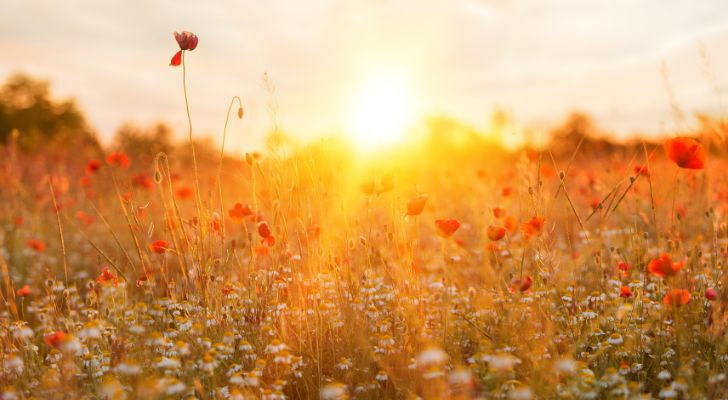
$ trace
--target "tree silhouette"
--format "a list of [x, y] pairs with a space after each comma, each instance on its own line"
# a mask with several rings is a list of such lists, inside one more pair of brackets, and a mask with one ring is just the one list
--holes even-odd
[[50, 146], [90, 145], [99, 146], [95, 136], [89, 127], [82, 113], [72, 99], [57, 100], [52, 97], [48, 82], [34, 79], [22, 74], [16, 74], [9, 77], [0, 89], [0, 141], [6, 145], [10, 140], [16, 141], [22, 150], [33, 151], [43, 147]]

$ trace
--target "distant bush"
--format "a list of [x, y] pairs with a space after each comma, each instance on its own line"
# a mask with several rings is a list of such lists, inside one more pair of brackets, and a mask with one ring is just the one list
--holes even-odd
[[34, 151], [43, 147], [74, 146], [89, 146], [98, 147], [98, 142], [93, 132], [88, 125], [83, 114], [72, 99], [56, 100], [52, 96], [48, 82], [35, 79], [23, 74], [16, 74], [9, 77], [0, 88], [0, 141], [5, 144], [14, 140], [23, 151]]

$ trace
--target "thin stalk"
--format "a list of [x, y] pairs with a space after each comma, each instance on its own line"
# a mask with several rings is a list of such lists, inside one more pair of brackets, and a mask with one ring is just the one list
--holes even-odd
[[[224, 246], [225, 230], [225, 210], [221, 185], [221, 174], [224, 157], [224, 152], [228, 125], [230, 114], [235, 100], [237, 100], [239, 105], [239, 110], [242, 110], [242, 102], [239, 96], [234, 96], [231, 100], [226, 115], [225, 122], [223, 131], [223, 135], [220, 153], [220, 159], [217, 172], [217, 179], [216, 186], [217, 186], [220, 203], [221, 226], [221, 230]], [[238, 114], [241, 119], [243, 114]]]
[[[185, 51], [182, 51], [182, 73], [183, 89], [185, 104], [185, 108], [188, 121], [188, 135], [192, 153], [194, 174], [195, 178], [196, 198], [196, 205], [198, 216], [198, 228], [200, 239], [202, 236], [202, 207], [201, 194], [199, 177], [195, 146], [194, 144], [192, 135], [193, 131], [187, 88], [186, 73]], [[200, 249], [203, 253], [204, 253], [204, 249]], [[200, 240], [201, 246], [203, 242]]]
[[68, 287], [68, 273], [67, 256], [61, 221], [60, 216], [60, 210], [58, 206], [55, 194], [50, 176], [48, 182], [55, 212], [57, 221], [59, 235], [61, 246], [62, 253], [65, 283], [66, 287]]

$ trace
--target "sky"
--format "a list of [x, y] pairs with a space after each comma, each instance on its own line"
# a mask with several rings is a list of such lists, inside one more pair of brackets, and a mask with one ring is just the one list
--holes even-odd
[[[370, 77], [394, 72], [407, 82], [416, 115], [445, 114], [485, 130], [495, 106], [506, 110], [523, 126], [542, 128], [560, 122], [569, 111], [577, 109], [591, 113], [602, 127], [622, 137], [637, 132], [655, 133], [675, 128], [661, 66], [665, 65], [675, 98], [686, 111], [722, 112], [722, 94], [728, 83], [728, 1], [722, 0], [446, 0], [334, 0], [116, 1], [82, 1], [0, 0], [0, 80], [17, 71], [50, 80], [55, 94], [75, 97], [102, 138], [110, 138], [121, 123], [130, 121], [145, 125], [161, 120], [169, 122], [181, 136], [186, 128], [180, 69], [167, 65], [177, 48], [171, 32], [187, 29], [199, 35], [199, 47], [186, 56], [194, 133], [220, 136], [231, 96], [242, 97], [247, 117], [231, 126], [230, 147], [241, 151], [255, 145], [272, 123], [268, 110], [273, 98], [281, 128], [306, 140], [347, 130], [348, 109]], [[276, 86], [272, 97], [260, 80], [265, 72]], [[700, 55], [707, 52], [709, 63]]]

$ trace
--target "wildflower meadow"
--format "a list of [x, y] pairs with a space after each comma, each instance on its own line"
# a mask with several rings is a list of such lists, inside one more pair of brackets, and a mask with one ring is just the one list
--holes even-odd
[[[277, 108], [248, 110], [245, 97], [230, 97], [215, 146], [201, 142], [195, 127], [194, 85], [205, 85], [205, 64], [196, 61], [209, 40], [181, 30], [168, 41], [171, 57], [166, 72], [179, 80], [174, 92], [186, 124], [175, 148], [113, 144], [60, 147], [45, 145], [26, 152], [20, 127], [0, 150], [0, 399], [592, 399], [728, 399], [728, 277], [725, 273], [728, 250], [728, 125], [718, 117], [650, 139], [604, 145], [586, 135], [505, 149], [479, 139], [453, 145], [450, 130], [428, 141], [412, 141], [358, 152], [356, 146], [334, 139], [316, 141], [291, 149], [276, 139]], [[231, 136], [239, 135], [251, 113], [267, 115], [273, 127], [268, 147], [233, 153], [224, 148]], [[273, 93], [273, 78], [266, 75], [261, 83]]]

